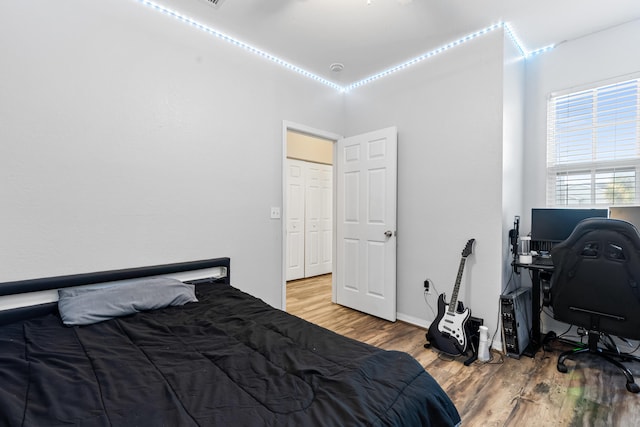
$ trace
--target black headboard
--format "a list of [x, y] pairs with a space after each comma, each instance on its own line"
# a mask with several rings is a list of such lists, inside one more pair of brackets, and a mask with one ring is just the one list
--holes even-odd
[[[154, 276], [219, 267], [225, 267], [226, 275], [218, 280], [226, 284], [230, 284], [230, 258], [224, 257], [211, 259], [160, 265], [79, 274], [0, 283], [0, 296], [42, 291], [107, 282]], [[0, 311], [0, 324], [5, 324], [22, 319], [54, 311], [58, 303], [46, 303], [37, 305]]]

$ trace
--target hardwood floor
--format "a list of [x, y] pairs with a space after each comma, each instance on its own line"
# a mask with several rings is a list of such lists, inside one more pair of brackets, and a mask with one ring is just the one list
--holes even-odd
[[[493, 358], [489, 363], [475, 362], [468, 367], [463, 365], [464, 357], [452, 359], [440, 356], [435, 350], [424, 348], [426, 330], [400, 321], [392, 323], [331, 303], [331, 275], [289, 282], [287, 286], [287, 312], [346, 336], [386, 349], [404, 351], [415, 357], [440, 384], [453, 401], [461, 415], [464, 427], [519, 426], [640, 426], [640, 395], [626, 391], [624, 376], [611, 365], [591, 356], [582, 356], [575, 361], [566, 361], [570, 372], [563, 374], [556, 370], [557, 351], [551, 353], [540, 350], [534, 358], [523, 357], [519, 360], [503, 357], [497, 352], [492, 352]], [[640, 383], [640, 362], [626, 364]], [[553, 344], [559, 349], [561, 344]]]

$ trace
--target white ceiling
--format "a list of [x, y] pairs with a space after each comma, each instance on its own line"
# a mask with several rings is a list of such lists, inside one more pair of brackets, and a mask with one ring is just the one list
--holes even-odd
[[[340, 85], [346, 85], [367, 77], [501, 21], [508, 22], [528, 51], [574, 39], [640, 18], [640, 0], [223, 0], [217, 7], [205, 0], [153, 0], [158, 4], [185, 15], [220, 32], [260, 49]], [[330, 70], [329, 65], [336, 62], [344, 64], [344, 70], [339, 73]], [[213, 39], [212, 43], [224, 43]]]

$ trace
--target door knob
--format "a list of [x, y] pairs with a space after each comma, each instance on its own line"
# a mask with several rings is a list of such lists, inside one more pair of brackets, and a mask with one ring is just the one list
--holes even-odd
[[388, 230], [386, 231], [384, 232], [386, 233], [384, 233], [387, 238], [388, 238], [392, 237], [393, 233], [392, 231]]

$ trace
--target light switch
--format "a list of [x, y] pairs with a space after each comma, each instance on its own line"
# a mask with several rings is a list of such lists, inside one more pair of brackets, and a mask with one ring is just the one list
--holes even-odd
[[271, 211], [270, 218], [273, 219], [280, 219], [281, 217], [280, 207], [271, 207]]

